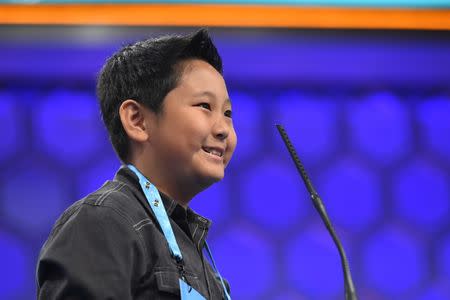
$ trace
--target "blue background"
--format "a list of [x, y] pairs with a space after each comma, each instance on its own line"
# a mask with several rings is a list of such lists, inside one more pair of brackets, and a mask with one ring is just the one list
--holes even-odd
[[[239, 143], [225, 179], [193, 200], [192, 207], [214, 222], [208, 239], [221, 272], [231, 283], [233, 299], [343, 299], [343, 282], [338, 253], [315, 211], [275, 128], [274, 123], [284, 124], [325, 204], [347, 252], [360, 299], [450, 299], [450, 36], [450, 32], [335, 30], [265, 30], [264, 29], [211, 29], [224, 61], [225, 76], [233, 103], [234, 117]], [[0, 273], [0, 299], [35, 299], [34, 273], [37, 255], [55, 220], [64, 209], [111, 178], [119, 166], [101, 122], [95, 96], [95, 77], [105, 59], [125, 42], [169, 32], [187, 32], [191, 29], [98, 27], [38, 27], [11, 26], [0, 28], [0, 168], [0, 254], [2, 259]]]

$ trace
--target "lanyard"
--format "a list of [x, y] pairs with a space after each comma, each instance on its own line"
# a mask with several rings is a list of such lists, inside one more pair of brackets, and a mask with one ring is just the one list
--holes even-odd
[[[151, 208], [155, 215], [169, 246], [171, 254], [177, 262], [181, 277], [180, 282], [180, 292], [183, 296], [184, 293], [190, 293], [192, 289], [186, 285], [182, 279], [184, 279], [184, 271], [182, 254], [177, 243], [166, 211], [163, 202], [157, 189], [137, 168], [130, 164], [128, 166], [135, 174], [138, 178], [141, 187]], [[224, 296], [226, 300], [231, 300], [223, 280], [217, 269], [211, 252], [206, 242], [205, 247], [213, 266], [216, 276], [220, 279], [224, 292]]]
[[132, 165], [131, 164], [127, 166], [136, 174], [139, 179], [139, 182], [148, 202], [156, 217], [167, 241], [172, 255], [178, 263], [182, 262], [182, 256], [181, 252], [177, 243], [172, 229], [170, 223], [169, 219], [162, 200], [158, 191], [155, 186], [148, 181], [143, 174]]
[[222, 277], [219, 272], [216, 266], [215, 262], [208, 244], [205, 241], [205, 247], [210, 259], [217, 277], [219, 278], [223, 288], [225, 300], [231, 300], [231, 298], [228, 292]]

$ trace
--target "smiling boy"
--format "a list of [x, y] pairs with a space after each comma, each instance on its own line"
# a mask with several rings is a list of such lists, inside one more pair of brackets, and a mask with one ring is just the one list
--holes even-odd
[[224, 171], [232, 156], [237, 140], [231, 116], [231, 104], [222, 74], [222, 61], [207, 32], [201, 30], [189, 36], [169, 36], [137, 42], [118, 51], [105, 64], [100, 74], [97, 89], [103, 119], [113, 146], [123, 164], [112, 181], [108, 181], [98, 190], [72, 205], [57, 221], [39, 256], [37, 278], [39, 299], [183, 299], [229, 299], [229, 289], [227, 284], [204, 257], [205, 239], [211, 222], [191, 210], [188, 205], [193, 197], [224, 177]]

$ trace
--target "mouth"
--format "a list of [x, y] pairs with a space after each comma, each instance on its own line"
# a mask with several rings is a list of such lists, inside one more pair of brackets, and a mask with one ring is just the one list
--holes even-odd
[[224, 150], [220, 148], [214, 147], [202, 147], [202, 150], [210, 154], [211, 155], [221, 158], [223, 158]]

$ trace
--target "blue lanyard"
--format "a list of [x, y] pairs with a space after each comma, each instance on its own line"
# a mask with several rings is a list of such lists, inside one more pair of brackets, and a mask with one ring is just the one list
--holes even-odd
[[[180, 250], [175, 238], [166, 210], [165, 210], [163, 202], [157, 189], [137, 168], [130, 164], [127, 166], [135, 173], [139, 180], [140, 185], [152, 210], [154, 213], [160, 226], [167, 241], [172, 255], [180, 266], [182, 267], [183, 258]], [[222, 286], [224, 290], [224, 295], [226, 300], [231, 300], [223, 280], [217, 269], [216, 265], [211, 252], [206, 242], [205, 247], [212, 263], [216, 276], [220, 279]], [[180, 275], [183, 277], [183, 274]]]
[[169, 245], [170, 250], [172, 255], [176, 260], [177, 262], [181, 262], [183, 258], [181, 252], [177, 243], [172, 229], [170, 223], [169, 219], [162, 200], [158, 191], [155, 186], [148, 181], [143, 174], [132, 165], [131, 164], [127, 166], [136, 174], [139, 179], [139, 182], [148, 202], [158, 221], [165, 237]]
[[219, 272], [217, 268], [214, 260], [210, 249], [208, 244], [205, 241], [205, 247], [210, 259], [217, 277], [220, 279], [224, 292], [225, 299], [227, 300], [231, 300], [231, 298], [228, 292], [222, 277]]

